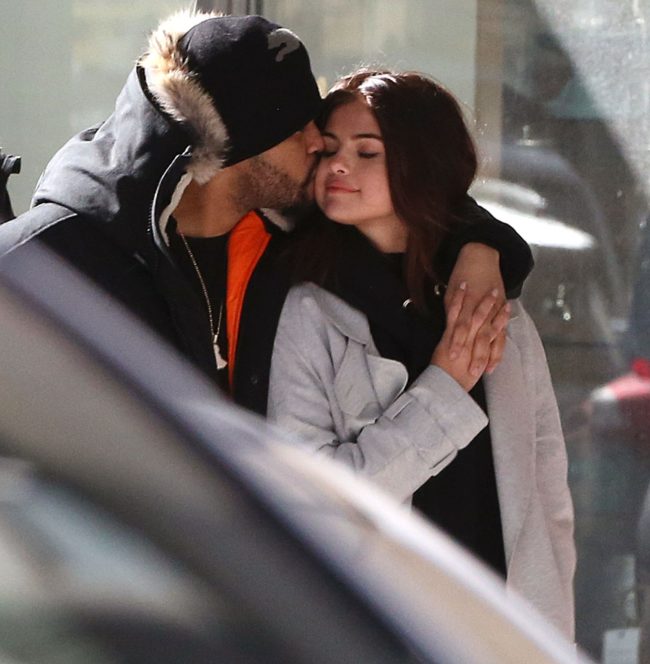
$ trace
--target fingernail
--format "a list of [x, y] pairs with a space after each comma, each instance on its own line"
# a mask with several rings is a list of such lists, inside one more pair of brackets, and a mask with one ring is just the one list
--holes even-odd
[[466, 290], [467, 286], [467, 283], [468, 282], [464, 281], [460, 283], [459, 288], [461, 290]]
[[458, 351], [454, 350], [450, 351], [450, 359], [454, 360], [457, 359], [458, 355]]
[[510, 313], [512, 309], [512, 306], [510, 302], [507, 302], [505, 306], [505, 309], [507, 313]]
[[481, 371], [480, 367], [476, 366], [475, 366], [471, 368], [471, 374], [474, 376], [479, 376], [481, 375]]
[[498, 290], [496, 288], [491, 291], [491, 295], [496, 298], [498, 295]]

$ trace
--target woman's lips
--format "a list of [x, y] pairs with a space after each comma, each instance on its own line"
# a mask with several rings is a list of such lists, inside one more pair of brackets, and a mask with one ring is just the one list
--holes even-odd
[[358, 190], [345, 184], [336, 182], [327, 183], [325, 188], [328, 193], [354, 193]]

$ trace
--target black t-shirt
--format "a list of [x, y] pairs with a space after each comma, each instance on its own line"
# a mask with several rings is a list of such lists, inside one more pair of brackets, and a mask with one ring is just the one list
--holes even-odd
[[[203, 288], [204, 284], [209, 299], [212, 316], [212, 336], [216, 335], [219, 354], [225, 362], [228, 357], [228, 344], [226, 319], [227, 261], [227, 250], [229, 234], [213, 237], [191, 237], [185, 236], [190, 252], [186, 248], [182, 237], [176, 232], [170, 232], [170, 247], [179, 268], [189, 281], [194, 289], [198, 293], [207, 313], [208, 308]], [[228, 393], [228, 364], [219, 363], [218, 370], [219, 386]], [[197, 266], [203, 281], [203, 286], [196, 270]], [[196, 265], [192, 260], [193, 255]]]
[[[413, 506], [448, 533], [501, 575], [506, 577], [506, 567], [502, 528], [489, 426], [482, 430], [468, 446], [459, 451], [455, 459], [438, 474], [425, 482], [413, 495]], [[413, 323], [424, 327], [429, 332], [424, 335], [413, 335], [409, 342], [410, 348], [406, 350], [384, 323], [393, 314], [386, 299], [377, 296], [374, 307], [367, 311], [372, 336], [381, 355], [402, 362], [409, 372], [409, 383], [417, 377], [428, 364], [434, 349], [443, 334], [446, 320], [443, 298], [432, 293], [428, 303], [430, 313], [424, 317], [412, 310]], [[385, 254], [383, 258], [386, 274], [403, 283], [404, 254]], [[487, 413], [487, 405], [482, 378], [470, 392], [470, 396]]]

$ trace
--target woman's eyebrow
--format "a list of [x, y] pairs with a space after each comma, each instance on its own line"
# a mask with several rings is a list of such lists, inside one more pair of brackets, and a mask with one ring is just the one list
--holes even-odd
[[[352, 136], [353, 139], [373, 139], [383, 141], [383, 139], [380, 135], [372, 133], [360, 133]], [[335, 134], [331, 132], [327, 131], [322, 131], [321, 134], [323, 137], [327, 137], [335, 140], [339, 140], [339, 137]]]
[[358, 133], [360, 134], [356, 134], [352, 137], [355, 139], [361, 139], [368, 138], [383, 141], [382, 137], [380, 135], [372, 133]]

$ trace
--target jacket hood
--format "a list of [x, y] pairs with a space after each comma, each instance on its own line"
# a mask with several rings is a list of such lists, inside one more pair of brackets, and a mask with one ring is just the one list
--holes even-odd
[[190, 76], [178, 47], [179, 41], [191, 27], [216, 15], [180, 12], [161, 24], [151, 37], [148, 50], [129, 76], [118, 98], [113, 112], [105, 122], [80, 133], [61, 148], [49, 163], [36, 188], [33, 205], [48, 202], [59, 204], [103, 224], [115, 240], [133, 250], [143, 247], [152, 218], [164, 226], [190, 177], [201, 183], [207, 182], [222, 166], [227, 140], [226, 130], [208, 96]]

